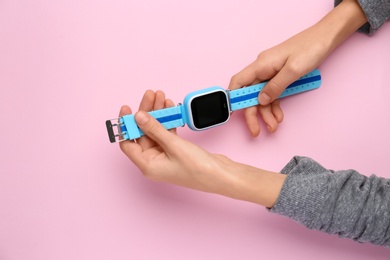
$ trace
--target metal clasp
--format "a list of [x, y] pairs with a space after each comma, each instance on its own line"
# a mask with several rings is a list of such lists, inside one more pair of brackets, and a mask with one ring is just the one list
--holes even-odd
[[113, 118], [115, 119], [106, 120], [106, 126], [110, 142], [113, 143], [125, 141], [125, 139], [123, 139], [123, 137], [126, 133], [125, 129], [123, 129], [124, 125], [124, 124], [120, 122], [120, 118]]

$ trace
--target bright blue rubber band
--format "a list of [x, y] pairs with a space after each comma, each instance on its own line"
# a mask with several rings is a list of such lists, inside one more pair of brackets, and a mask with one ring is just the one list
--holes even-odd
[[[170, 129], [182, 126], [186, 123], [182, 115], [182, 105], [177, 106], [153, 111], [149, 112], [149, 114], [162, 124], [166, 129]], [[122, 123], [121, 130], [123, 135], [123, 139], [128, 140], [133, 140], [138, 138], [144, 135], [142, 131], [137, 125], [133, 114], [129, 115], [126, 115], [120, 118], [120, 123]]]
[[[259, 104], [258, 100], [258, 96], [260, 92], [266, 84], [268, 82], [262, 82], [262, 83], [234, 90], [229, 92], [230, 100], [231, 111], [235, 111], [241, 109], [251, 107]], [[282, 94], [277, 98], [280, 98], [307, 91], [320, 87], [321, 83], [321, 78], [320, 71], [316, 69], [302, 77], [288, 86]]]
[[[222, 89], [224, 91], [221, 87], [213, 87], [208, 89], [196, 91], [187, 95], [184, 101], [184, 105], [157, 110], [148, 113], [162, 124], [166, 129], [170, 129], [185, 125], [186, 123], [190, 124], [191, 120], [191, 109], [187, 107], [191, 100], [191, 98], [199, 94], [210, 93], [210, 91], [218, 90]], [[106, 120], [106, 126], [109, 134], [110, 142], [116, 142], [116, 139], [133, 140], [145, 135], [137, 125], [135, 121], [134, 115], [125, 115], [119, 119], [119, 124], [114, 123], [110, 120]], [[262, 83], [251, 86], [229, 91], [229, 95], [230, 110], [233, 111], [249, 107], [259, 105], [258, 96], [260, 92], [266, 84], [266, 82], [262, 82]], [[318, 88], [321, 84], [321, 76], [319, 70], [314, 70], [291, 84], [284, 91], [278, 98], [284, 97], [299, 93]], [[115, 133], [114, 126], [118, 126], [120, 129], [118, 134]]]

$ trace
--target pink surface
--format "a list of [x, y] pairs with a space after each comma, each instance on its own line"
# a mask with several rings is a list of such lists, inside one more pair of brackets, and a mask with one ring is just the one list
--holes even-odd
[[[0, 181], [0, 259], [264, 259], [368, 259], [389, 259], [390, 252], [380, 247], [365, 245], [306, 229], [286, 218], [269, 213], [260, 206], [165, 184], [150, 182], [126, 159], [117, 146], [108, 142], [104, 121], [116, 116], [121, 105], [125, 103], [137, 108], [145, 89], [161, 89], [177, 103], [189, 92], [214, 85], [227, 86], [231, 76], [255, 59], [258, 53], [274, 45], [314, 23], [332, 8], [333, 1], [264, 1], [244, 0], [210, 1], [149, 0], [143, 1], [56, 1], [40, 0], [20, 1], [2, 0], [0, 4]], [[356, 169], [367, 175], [374, 173], [389, 178], [390, 130], [390, 69], [390, 25], [386, 24], [372, 38], [356, 33], [321, 65], [323, 84], [320, 89], [282, 100], [285, 118], [276, 135], [263, 132], [258, 139], [249, 138], [241, 113], [235, 113], [228, 125], [198, 134], [185, 128], [179, 130], [181, 135], [212, 152], [223, 153], [235, 160], [278, 172], [295, 155], [309, 155], [331, 169]]]

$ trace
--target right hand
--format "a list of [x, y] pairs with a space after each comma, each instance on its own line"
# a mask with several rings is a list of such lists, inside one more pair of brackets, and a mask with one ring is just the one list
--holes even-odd
[[276, 100], [287, 87], [302, 76], [308, 73], [317, 67], [327, 56], [331, 51], [330, 45], [326, 44], [327, 37], [315, 25], [296, 35], [278, 45], [260, 53], [255, 61], [246, 67], [241, 71], [232, 77], [228, 88], [232, 90], [270, 80], [260, 93], [258, 98], [260, 106], [247, 108], [245, 111], [246, 124], [252, 136], [258, 136], [260, 129], [257, 114], [258, 111], [266, 124], [269, 132], [275, 132], [279, 123], [283, 121], [283, 112], [280, 107], [279, 100]]
[[270, 80], [259, 94], [259, 106], [247, 108], [245, 112], [246, 122], [252, 136], [257, 136], [260, 132], [259, 123], [257, 119], [257, 109], [258, 109], [270, 132], [275, 132], [279, 123], [283, 120], [283, 112], [280, 107], [278, 100], [274, 101], [290, 84], [319, 66], [322, 61], [341, 43], [368, 21], [357, 0], [344, 0], [317, 23], [280, 44], [259, 54], [256, 60], [234, 76], [232, 78], [228, 88], [231, 90], [255, 84], [263, 81]]

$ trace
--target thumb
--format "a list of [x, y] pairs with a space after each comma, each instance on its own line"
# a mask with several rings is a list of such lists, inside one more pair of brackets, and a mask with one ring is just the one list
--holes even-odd
[[299, 76], [294, 73], [291, 73], [291, 71], [287, 71], [286, 69], [282, 69], [270, 80], [269, 80], [261, 91], [258, 98], [261, 105], [267, 105], [279, 97], [288, 86], [300, 77]]
[[135, 119], [137, 124], [139, 127], [144, 133], [147, 136], [160, 145], [164, 150], [169, 147], [168, 145], [175, 137], [175, 135], [168, 131], [154, 118], [151, 115], [144, 111], [138, 111], [135, 115]]

